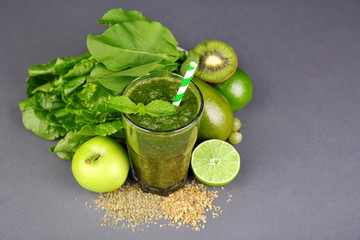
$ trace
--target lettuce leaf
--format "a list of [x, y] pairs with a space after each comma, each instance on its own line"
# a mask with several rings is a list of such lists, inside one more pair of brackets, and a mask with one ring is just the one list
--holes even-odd
[[72, 57], [58, 58], [49, 62], [49, 63], [44, 64], [40, 64], [30, 67], [28, 71], [30, 76], [34, 76], [43, 75], [47, 74], [58, 75], [66, 73], [72, 68], [79, 62], [84, 59], [88, 58], [92, 55], [89, 53], [87, 53], [77, 57]]
[[117, 120], [119, 121], [108, 122], [100, 124], [90, 125], [86, 125], [82, 126], [79, 130], [69, 131], [64, 138], [60, 140], [58, 144], [54, 147], [50, 148], [49, 150], [57, 154], [60, 158], [67, 159], [71, 159], [75, 151], [80, 147], [82, 143], [95, 136], [105, 136], [112, 135], [120, 131], [123, 132], [123, 124], [121, 120]]
[[65, 128], [60, 124], [53, 120], [57, 118], [53, 116], [53, 113], [48, 111], [40, 106], [36, 99], [36, 95], [30, 98], [19, 103], [20, 108], [22, 112], [22, 117], [24, 125], [26, 128], [32, 131], [37, 135], [41, 137], [49, 140], [53, 140], [59, 137], [64, 136], [67, 132]]

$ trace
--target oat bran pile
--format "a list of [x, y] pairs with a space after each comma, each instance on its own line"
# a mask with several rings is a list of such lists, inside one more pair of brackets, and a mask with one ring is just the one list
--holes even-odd
[[[130, 228], [134, 231], [143, 231], [151, 224], [160, 226], [158, 227], [171, 226], [178, 228], [185, 227], [198, 231], [206, 227], [207, 219], [208, 214], [214, 219], [223, 213], [219, 206], [213, 205], [213, 201], [218, 197], [218, 192], [215, 187], [211, 191], [204, 185], [193, 180], [186, 183], [184, 187], [166, 197], [143, 192], [138, 183], [126, 183], [119, 189], [109, 193], [101, 194], [93, 203], [96, 210], [101, 210], [105, 211], [102, 221], [102, 226], [109, 226], [125, 228]], [[225, 188], [221, 187], [222, 191]]]

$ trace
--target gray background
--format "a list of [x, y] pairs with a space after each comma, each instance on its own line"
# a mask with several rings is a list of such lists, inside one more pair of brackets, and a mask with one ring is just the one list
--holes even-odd
[[[293, 239], [360, 240], [360, 234], [360, 76], [360, 0], [336, 1], [285, 0], [239, 1], [98, 1], [92, 0], [70, 1], [2, 1], [0, 11], [0, 127], [0, 239], [227, 239]], [[94, 200], [97, 195], [82, 189], [72, 177], [70, 161], [62, 160], [47, 150], [54, 142], [43, 140], [23, 127], [18, 102], [25, 99], [27, 68], [35, 64], [47, 62], [57, 57], [76, 56], [86, 52], [86, 37], [88, 33], [99, 34], [106, 28], [95, 23], [107, 10], [118, 7], [141, 11], [150, 19], [159, 21], [169, 28], [183, 48], [190, 48], [202, 41], [212, 39], [223, 40], [234, 48], [238, 55], [240, 67], [247, 71], [254, 83], [254, 95], [251, 104], [234, 114], [243, 121], [244, 141], [236, 147], [242, 158], [241, 170], [235, 180], [226, 186], [216, 203], [225, 211], [221, 217], [209, 220], [207, 229], [197, 232], [186, 229], [162, 228], [152, 226], [143, 233], [134, 233], [128, 229], [114, 229], [99, 226], [102, 214], [89, 209], [83, 202]], [[226, 203], [226, 191], [233, 195], [231, 203]]]

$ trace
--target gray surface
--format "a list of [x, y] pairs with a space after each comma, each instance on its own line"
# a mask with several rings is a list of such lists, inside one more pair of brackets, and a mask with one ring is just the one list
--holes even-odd
[[[273, 239], [360, 240], [360, 235], [360, 80], [360, 1], [266, 1], [94, 1], [1, 1], [0, 16], [0, 104], [0, 225], [1, 239], [217, 239]], [[225, 193], [217, 203], [223, 207], [223, 216], [208, 222], [208, 227], [199, 233], [187, 229], [161, 228], [153, 225], [143, 233], [134, 233], [130, 230], [100, 227], [100, 214], [86, 207], [85, 201], [91, 202], [97, 195], [81, 189], [72, 177], [70, 161], [60, 160], [46, 149], [55, 143], [37, 137], [23, 127], [17, 103], [25, 98], [27, 68], [32, 65], [45, 62], [60, 56], [78, 56], [86, 51], [85, 39], [88, 33], [99, 34], [105, 29], [95, 23], [108, 10], [116, 7], [142, 11], [148, 18], [159, 21], [168, 27], [183, 47], [190, 48], [203, 40], [214, 39], [222, 40], [233, 46], [239, 57], [239, 66], [247, 71], [254, 83], [254, 100], [244, 109], [235, 114], [243, 121], [244, 142], [237, 146], [243, 160], [240, 173], [234, 181], [226, 186], [226, 191], [233, 195], [232, 202], [226, 203]]]

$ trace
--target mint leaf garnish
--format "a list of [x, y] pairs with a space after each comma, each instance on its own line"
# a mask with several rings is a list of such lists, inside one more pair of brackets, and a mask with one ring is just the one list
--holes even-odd
[[138, 103], [137, 105], [128, 98], [129, 97], [123, 96], [117, 96], [109, 99], [106, 103], [107, 106], [114, 109], [127, 114], [134, 114], [138, 113], [142, 115], [147, 114], [154, 117], [158, 117], [166, 115], [172, 115], [177, 113], [176, 107], [170, 103], [162, 100], [155, 100], [146, 105], [146, 106], [142, 103]]
[[159, 100], [155, 100], [151, 102], [145, 107], [145, 112], [149, 115], [154, 116], [152, 117], [157, 117], [165, 115], [169, 115], [176, 114], [177, 112], [176, 107], [170, 103], [165, 101]]
[[127, 114], [133, 114], [138, 113], [138, 106], [127, 97], [121, 96], [116, 96], [118, 97], [113, 97], [109, 99], [106, 103], [106, 105], [114, 109]]
[[146, 111], [145, 113], [145, 105], [142, 103], [138, 103], [137, 105], [139, 114], [141, 115], [145, 115]]

